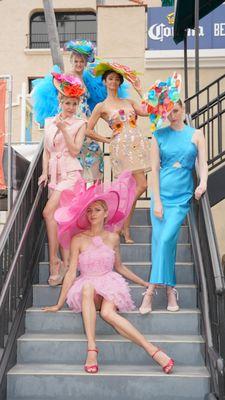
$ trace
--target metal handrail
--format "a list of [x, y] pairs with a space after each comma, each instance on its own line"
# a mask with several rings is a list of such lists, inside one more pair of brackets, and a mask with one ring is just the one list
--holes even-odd
[[[224, 379], [225, 369], [224, 365], [225, 357], [225, 281], [219, 253], [213, 220], [207, 192], [200, 199], [198, 206], [196, 201], [195, 206], [192, 204], [188, 219], [190, 231], [191, 242], [198, 280], [200, 305], [203, 317], [203, 323], [206, 342], [206, 346], [207, 358], [211, 374], [213, 390], [218, 399], [225, 400], [225, 383]], [[193, 125], [191, 117], [187, 115], [187, 121], [189, 125]], [[196, 163], [196, 172], [197, 178], [199, 178], [198, 163]], [[217, 321], [214, 323], [214, 318]]]
[[4, 399], [6, 395], [6, 374], [11, 365], [11, 360], [17, 336], [23, 328], [23, 317], [25, 309], [29, 305], [31, 289], [34, 276], [37, 272], [38, 264], [43, 252], [45, 236], [44, 231], [44, 226], [42, 218], [42, 211], [47, 199], [47, 195], [46, 191], [39, 187], [37, 182], [42, 170], [42, 161], [43, 141], [39, 147], [34, 158], [29, 167], [23, 184], [21, 188], [6, 224], [2, 232], [0, 243], [0, 344], [0, 348], [2, 348], [0, 360], [0, 394]]
[[202, 129], [206, 136], [208, 157], [209, 170], [211, 171], [218, 167], [218, 165], [225, 164], [225, 159], [223, 156], [225, 151], [225, 147], [223, 139], [222, 128], [224, 126], [225, 116], [225, 106], [224, 108], [225, 96], [224, 86], [225, 80], [225, 74], [224, 74], [185, 100], [186, 108], [191, 115], [191, 118], [196, 128]]
[[28, 186], [30, 182], [30, 179], [33, 174], [41, 155], [43, 150], [43, 141], [42, 141], [39, 146], [29, 166], [24, 182], [20, 191], [17, 198], [17, 201], [15, 202], [10, 214], [4, 227], [1, 235], [0, 246], [0, 256], [3, 250], [7, 239], [19, 210], [21, 203]]
[[222, 75], [218, 78], [213, 81], [212, 82], [201, 89], [193, 95], [189, 97], [185, 101], [185, 102], [193, 100], [195, 98], [211, 87], [216, 84], [220, 81], [225, 78], [225, 74]]

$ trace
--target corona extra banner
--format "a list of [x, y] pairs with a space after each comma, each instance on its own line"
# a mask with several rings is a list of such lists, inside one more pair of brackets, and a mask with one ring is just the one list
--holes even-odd
[[3, 165], [3, 155], [5, 139], [5, 110], [6, 90], [6, 81], [0, 80], [0, 190], [4, 189], [6, 188], [4, 176]]
[[[172, 50], [183, 49], [183, 43], [176, 45], [173, 40], [174, 28], [174, 7], [152, 7], [148, 9], [148, 50]], [[218, 49], [225, 48], [225, 4], [222, 4], [212, 12], [200, 20], [200, 30], [199, 35], [200, 39], [199, 44], [201, 49]], [[194, 49], [194, 41], [195, 31], [189, 28], [188, 33], [188, 49]]]

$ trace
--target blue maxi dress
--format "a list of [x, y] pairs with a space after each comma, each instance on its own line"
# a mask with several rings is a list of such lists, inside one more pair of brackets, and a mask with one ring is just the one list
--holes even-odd
[[159, 219], [154, 216], [154, 199], [152, 196], [151, 207], [152, 235], [152, 268], [150, 280], [151, 283], [172, 286], [176, 286], [175, 266], [177, 242], [180, 227], [188, 212], [190, 207], [190, 202], [193, 195], [193, 170], [197, 154], [197, 148], [193, 141], [194, 128], [185, 125], [182, 130], [174, 130], [169, 127], [162, 128], [153, 134], [156, 139], [159, 147], [160, 157], [160, 173], [159, 177], [160, 195], [163, 207], [163, 218]]

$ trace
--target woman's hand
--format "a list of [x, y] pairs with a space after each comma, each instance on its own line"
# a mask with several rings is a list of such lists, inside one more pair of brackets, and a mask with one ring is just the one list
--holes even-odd
[[60, 115], [57, 115], [55, 119], [55, 123], [58, 129], [63, 132], [66, 128], [67, 124], [66, 123], [62, 118]]
[[42, 311], [47, 312], [57, 312], [61, 309], [60, 308], [57, 304], [49, 307], [44, 307], [43, 306]]
[[163, 207], [161, 201], [157, 201], [159, 202], [155, 202], [154, 207], [154, 213], [155, 217], [159, 218], [160, 219], [164, 218], [163, 217]]
[[206, 189], [206, 185], [201, 184], [198, 186], [197, 187], [195, 191], [195, 198], [196, 200], [200, 200], [201, 196], [205, 193]]
[[132, 84], [134, 88], [141, 97], [142, 97], [142, 91], [141, 82], [139, 78], [137, 77], [135, 81], [133, 82], [132, 83]]
[[48, 182], [48, 176], [47, 174], [43, 174], [39, 177], [38, 182], [38, 186], [40, 186], [43, 182], [43, 185], [45, 188]]

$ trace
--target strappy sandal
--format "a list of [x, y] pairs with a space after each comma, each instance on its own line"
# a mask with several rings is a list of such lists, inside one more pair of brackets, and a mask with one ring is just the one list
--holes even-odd
[[152, 301], [154, 294], [157, 294], [157, 292], [155, 288], [148, 288], [144, 293], [143, 291], [142, 296], [144, 296], [142, 303], [139, 309], [140, 314], [144, 315], [152, 312]]
[[125, 244], [134, 244], [134, 240], [132, 239], [131, 238], [128, 234], [127, 236], [126, 234], [123, 230], [120, 232], [120, 236], [124, 238], [124, 239]]
[[168, 301], [167, 310], [171, 312], [176, 312], [180, 310], [178, 309], [180, 309], [178, 304], [177, 303], [178, 299], [179, 301], [179, 295], [177, 290], [173, 287], [167, 287], [167, 298], [172, 294], [174, 297], [175, 295], [176, 303], [174, 306], [169, 305], [169, 303]]
[[50, 274], [48, 281], [49, 285], [52, 287], [58, 286], [58, 285], [62, 284], [64, 278], [68, 270], [68, 268], [64, 266], [63, 262], [60, 259], [59, 263], [60, 263], [59, 273], [54, 275]]
[[[94, 364], [89, 366], [85, 365], [84, 368], [85, 372], [95, 374], [93, 373], [97, 373], [99, 370], [98, 364]], [[91, 352], [89, 351], [96, 352], [98, 354], [99, 351], [98, 348], [94, 348], [96, 349], [88, 349], [87, 352]]]
[[[169, 374], [172, 373], [173, 368], [175, 363], [173, 359], [171, 357], [165, 366], [161, 366], [163, 371], [165, 374]], [[166, 356], [167, 356], [166, 353], [164, 353], [159, 347], [154, 353], [152, 356], [153, 360], [157, 362], [160, 366], [161, 364], [154, 358], [156, 354], [160, 352]]]

